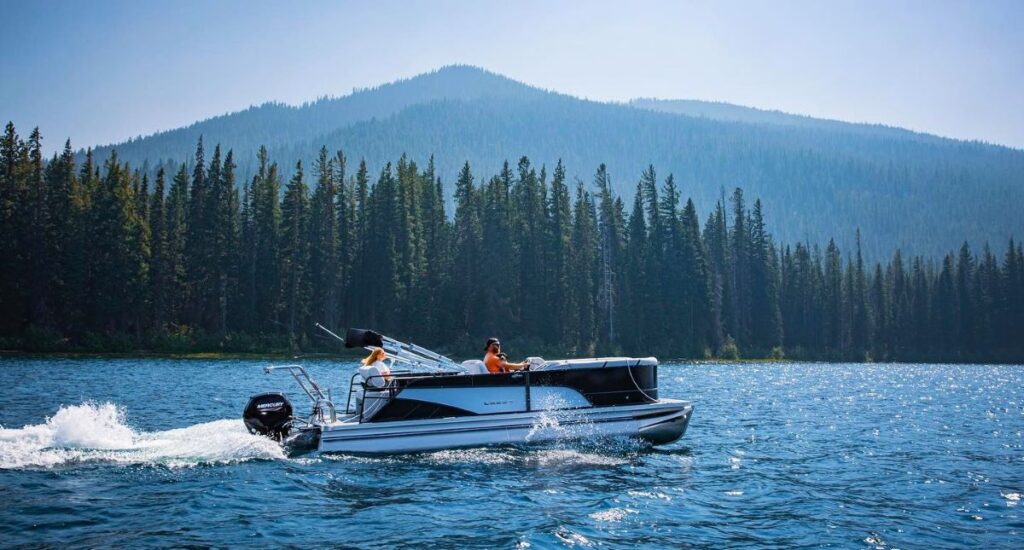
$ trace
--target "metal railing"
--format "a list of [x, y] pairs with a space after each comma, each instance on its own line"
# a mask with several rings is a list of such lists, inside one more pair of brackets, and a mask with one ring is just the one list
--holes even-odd
[[263, 369], [267, 375], [275, 371], [282, 370], [287, 372], [291, 375], [313, 403], [313, 407], [309, 423], [316, 419], [324, 422], [323, 411], [326, 407], [330, 412], [330, 422], [337, 422], [336, 408], [332, 401], [329, 388], [325, 393], [301, 365], [282, 365], [280, 366], [268, 366]]
[[[382, 394], [386, 392], [388, 402], [394, 399], [407, 381], [430, 378], [459, 375], [459, 372], [437, 372], [423, 373], [403, 370], [401, 371], [392, 371], [386, 375], [374, 375], [364, 379], [358, 372], [352, 375], [345, 408], [345, 413], [357, 417], [359, 422], [364, 422], [366, 395], [367, 391]], [[379, 379], [385, 383], [381, 386], [376, 386], [371, 382], [375, 379]], [[361, 392], [354, 408], [352, 401], [353, 395]], [[362, 382], [356, 383], [357, 376], [361, 378]]]

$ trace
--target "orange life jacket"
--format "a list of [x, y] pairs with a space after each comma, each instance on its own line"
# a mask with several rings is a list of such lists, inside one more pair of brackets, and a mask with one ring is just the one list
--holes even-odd
[[490, 373], [501, 373], [507, 371], [502, 366], [502, 359], [493, 353], [488, 352], [484, 359], [485, 366]]

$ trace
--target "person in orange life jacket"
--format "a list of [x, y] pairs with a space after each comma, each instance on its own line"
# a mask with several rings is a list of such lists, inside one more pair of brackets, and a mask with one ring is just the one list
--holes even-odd
[[501, 346], [498, 338], [488, 338], [485, 349], [486, 353], [484, 360], [484, 365], [491, 374], [507, 372], [524, 369], [527, 365], [527, 362], [515, 363], [509, 363], [506, 358], [505, 354], [501, 352]]

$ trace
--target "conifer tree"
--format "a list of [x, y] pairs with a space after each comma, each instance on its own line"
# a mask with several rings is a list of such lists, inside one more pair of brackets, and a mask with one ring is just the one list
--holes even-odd
[[369, 208], [369, 182], [368, 169], [364, 158], [360, 163], [355, 179], [354, 187], [356, 211], [354, 232], [355, 242], [354, 246], [352, 287], [355, 295], [352, 300], [353, 308], [355, 312], [354, 318], [365, 323], [370, 314], [369, 296], [367, 290], [372, 282], [369, 273], [370, 261]]
[[901, 253], [898, 248], [894, 253], [887, 270], [887, 283], [890, 289], [890, 298], [892, 302], [892, 313], [889, 323], [895, 336], [891, 339], [889, 347], [893, 353], [900, 353], [904, 346], [909, 346], [913, 340], [913, 335], [911, 331], [913, 324], [913, 313], [917, 305], [915, 300], [916, 296], [910, 291], [908, 278]]
[[682, 350], [688, 357], [702, 357], [710, 343], [713, 334], [712, 295], [708, 253], [701, 238], [698, 216], [693, 201], [688, 199], [684, 208], [680, 222], [681, 229], [680, 282], [683, 288], [683, 299], [677, 315], [683, 322], [684, 329]]
[[423, 307], [429, 315], [424, 329], [426, 337], [438, 340], [444, 339], [445, 331], [451, 322], [448, 308], [443, 295], [437, 290], [444, 289], [449, 283], [448, 278], [451, 271], [451, 257], [450, 230], [446, 213], [443, 185], [436, 175], [433, 156], [431, 157], [426, 170], [420, 178], [423, 191], [423, 209], [425, 257], [427, 262], [423, 288]]
[[907, 328], [907, 346], [910, 350], [919, 351], [934, 345], [936, 339], [933, 332], [937, 326], [932, 313], [935, 308], [934, 298], [931, 294], [933, 285], [929, 285], [929, 276], [926, 272], [923, 260], [919, 257], [915, 257], [912, 262], [910, 281], [906, 284], [911, 294], [907, 317], [910, 319]]
[[[606, 165], [600, 164], [594, 178], [594, 184], [597, 189], [600, 256], [598, 302], [598, 337], [604, 349], [613, 349], [618, 342], [616, 318], [621, 316], [621, 302], [620, 297], [623, 293], [620, 288], [622, 278], [620, 274], [625, 244], [625, 226], [622, 202], [614, 194]], [[568, 198], [566, 194], [565, 210], [568, 211]], [[553, 183], [552, 198], [556, 195]], [[562, 268], [568, 273], [570, 266]], [[556, 180], [558, 177], [558, 168], [556, 168]]]
[[206, 285], [199, 293], [199, 323], [205, 330], [222, 337], [224, 333], [223, 321], [226, 314], [226, 300], [222, 299], [226, 291], [226, 277], [222, 269], [227, 253], [223, 225], [228, 222], [224, 219], [223, 206], [227, 201], [225, 192], [224, 173], [220, 145], [217, 144], [207, 172], [206, 184], [205, 203], [202, 207], [204, 228], [200, 231], [203, 236], [203, 256], [206, 262], [203, 268]]
[[26, 228], [23, 224], [26, 192], [21, 174], [21, 161], [25, 147], [17, 134], [13, 122], [7, 122], [4, 135], [0, 140], [0, 257], [5, 258], [0, 264], [0, 307], [4, 313], [0, 318], [0, 325], [4, 334], [18, 335], [23, 328], [25, 308], [25, 299], [23, 263], [23, 253]]
[[997, 261], [987, 242], [983, 248], [972, 285], [974, 289], [976, 313], [974, 331], [978, 339], [976, 343], [978, 352], [989, 352], [1000, 353], [999, 349], [1003, 343], [999, 341], [998, 310], [998, 305], [1001, 301], [1001, 294], [1000, 273]]
[[[659, 293], [651, 295], [659, 296], [661, 319], [654, 321], [662, 333], [657, 336], [660, 343], [670, 349], [677, 349], [688, 343], [686, 337], [682, 337], [679, 331], [675, 330], [680, 322], [685, 323], [690, 319], [681, 314], [686, 299], [685, 294], [689, 289], [678, 279], [684, 268], [684, 247], [681, 222], [679, 215], [679, 206], [680, 194], [675, 184], [673, 175], [669, 174], [663, 185], [658, 206], [658, 217], [661, 227], [659, 241], [663, 249], [660, 253], [661, 258], [657, 273]], [[687, 326], [680, 332], [691, 337], [691, 328]]]
[[367, 259], [365, 273], [369, 276], [364, 289], [368, 298], [367, 322], [372, 325], [394, 326], [400, 310], [399, 301], [394, 298], [399, 290], [399, 252], [396, 240], [398, 229], [396, 225], [399, 218], [397, 185], [391, 163], [386, 163], [368, 197], [368, 209], [367, 224], [368, 244], [365, 252]]
[[712, 331], [711, 336], [712, 351], [718, 353], [721, 349], [727, 333], [731, 336], [735, 329], [735, 315], [731, 313], [732, 295], [731, 288], [732, 272], [729, 256], [728, 232], [726, 225], [724, 203], [719, 201], [705, 223], [703, 239], [708, 251], [710, 282]]
[[46, 230], [47, 253], [51, 259], [47, 275], [48, 295], [52, 297], [51, 309], [60, 324], [67, 323], [74, 314], [74, 304], [77, 298], [69, 286], [68, 277], [73, 268], [73, 253], [71, 249], [75, 231], [74, 219], [77, 196], [80, 192], [75, 169], [75, 162], [70, 140], [66, 140], [63, 151], [59, 156], [55, 155], [46, 168], [47, 205], [48, 219]]
[[282, 290], [285, 328], [293, 346], [299, 346], [300, 332], [306, 321], [308, 300], [308, 271], [309, 249], [308, 238], [309, 206], [308, 190], [304, 180], [301, 160], [296, 164], [295, 173], [286, 189], [281, 210], [281, 225], [280, 272], [282, 276]]
[[934, 329], [923, 331], [931, 336], [931, 344], [944, 351], [950, 351], [954, 343], [959, 341], [961, 325], [960, 320], [959, 300], [957, 294], [955, 261], [953, 254], [949, 253], [943, 259], [942, 268], [937, 281], [935, 289], [931, 322]]
[[499, 334], [525, 329], [518, 326], [519, 321], [517, 303], [521, 306], [520, 295], [523, 290], [521, 275], [523, 271], [521, 254], [514, 256], [511, 193], [513, 177], [507, 161], [500, 174], [492, 178], [481, 191], [480, 202], [481, 237], [479, 251], [481, 266], [479, 273], [480, 289], [479, 302], [474, 306], [489, 314], [480, 316], [478, 330], [483, 334]]
[[827, 349], [840, 356], [845, 351], [844, 337], [846, 326], [843, 315], [844, 306], [843, 293], [843, 270], [840, 252], [834, 241], [831, 238], [826, 249], [823, 295], [826, 338]]
[[187, 166], [183, 163], [174, 177], [167, 199], [166, 246], [165, 276], [168, 289], [166, 318], [176, 325], [181, 323], [187, 305], [188, 289], [186, 245], [188, 238], [189, 192], [189, 178]]
[[644, 251], [644, 285], [641, 291], [644, 298], [644, 314], [646, 318], [646, 336], [651, 343], [665, 343], [667, 322], [664, 305], [664, 282], [662, 278], [665, 272], [662, 268], [665, 252], [665, 226], [661, 217], [656, 172], [650, 164], [641, 176], [640, 185], [643, 189], [647, 222], [646, 245]]
[[[510, 284], [519, 289], [516, 300], [507, 307], [516, 312], [521, 329], [528, 332], [531, 327], [543, 326], [545, 311], [545, 274], [544, 236], [547, 224], [544, 191], [537, 174], [527, 157], [522, 156], [517, 165], [518, 177], [515, 182], [508, 208], [510, 248], [516, 256], [514, 264], [516, 279]], [[507, 163], [501, 177], [504, 187], [510, 178]], [[485, 243], [489, 243], [485, 236]]]
[[[356, 205], [354, 192], [346, 179], [347, 169], [347, 158], [341, 150], [334, 155], [332, 171], [335, 196], [335, 210], [337, 217], [337, 245], [338, 269], [334, 283], [337, 294], [336, 302], [339, 309], [333, 320], [336, 326], [346, 326], [351, 318], [351, 310], [354, 305], [349, 297], [351, 293], [345, 291], [353, 286], [353, 262], [358, 249], [355, 231]], [[325, 317], [324, 322], [330, 326], [331, 319]]]
[[852, 309], [851, 341], [854, 357], [862, 359], [869, 350], [872, 333], [872, 312], [870, 308], [871, 301], [868, 296], [868, 291], [861, 246], [860, 229], [856, 230], [856, 242], [855, 261], [847, 268], [853, 270], [853, 280], [851, 301]]
[[165, 208], [165, 197], [166, 191], [165, 170], [161, 165], [156, 174], [154, 191], [150, 200], [150, 215], [149, 219], [151, 242], [149, 290], [153, 331], [160, 333], [165, 330], [170, 295], [172, 290], [169, 283], [168, 254], [167, 214]]
[[105, 327], [109, 333], [134, 333], [138, 345], [142, 328], [138, 323], [143, 308], [148, 252], [147, 232], [140, 221], [131, 187], [131, 177], [127, 168], [121, 165], [114, 150], [105, 165], [106, 174], [97, 191], [94, 211], [96, 246], [95, 268], [92, 272], [97, 303], [97, 315], [92, 324], [98, 327]]
[[339, 218], [336, 208], [338, 193], [335, 187], [334, 162], [328, 158], [327, 148], [322, 147], [315, 167], [317, 180], [311, 203], [309, 230], [310, 250], [309, 271], [310, 275], [312, 315], [316, 322], [321, 322], [330, 327], [337, 327], [339, 322], [341, 290], [338, 285], [343, 281], [339, 274], [341, 267], [339, 255], [339, 239], [340, 233], [337, 226]]
[[239, 304], [233, 298], [238, 295], [238, 269], [240, 258], [239, 196], [234, 171], [236, 167], [232, 150], [229, 150], [224, 161], [217, 200], [217, 223], [215, 231], [217, 278], [217, 307], [218, 317], [215, 325], [217, 332], [223, 335], [226, 331], [237, 326], [229, 316], [230, 312], [237, 312]]
[[280, 179], [277, 164], [270, 162], [266, 149], [262, 147], [258, 154], [258, 168], [251, 186], [254, 262], [253, 271], [255, 312], [258, 330], [264, 333], [275, 331], [281, 326], [278, 321], [282, 303], [281, 299], [282, 277], [280, 258], [281, 254], [281, 239], [282, 211], [280, 201]]
[[447, 294], [452, 300], [453, 310], [455, 314], [455, 329], [459, 335], [468, 336], [470, 330], [475, 329], [484, 313], [480, 306], [480, 299], [483, 292], [480, 279], [481, 263], [482, 231], [477, 194], [472, 173], [468, 161], [461, 170], [456, 184], [455, 195], [456, 206], [453, 233], [454, 259], [452, 276], [449, 281], [452, 287]]
[[255, 247], [255, 234], [253, 220], [252, 181], [243, 183], [239, 217], [239, 248], [236, 255], [237, 261], [237, 295], [235, 299], [237, 314], [237, 319], [236, 323], [240, 331], [245, 334], [254, 334], [254, 320], [256, 313]]
[[1001, 335], [1001, 340], [1008, 344], [1014, 342], [1019, 350], [1022, 346], [1020, 334], [1024, 333], [1024, 283], [1024, 259], [1018, 252], [1013, 238], [1011, 236], [1003, 260], [1002, 303], [999, 309], [1001, 326], [1005, 327]]
[[69, 270], [65, 277], [68, 283], [68, 294], [75, 297], [75, 305], [70, 308], [71, 312], [67, 319], [68, 325], [65, 332], [73, 337], [81, 337], [95, 329], [89, 322], [95, 318], [97, 305], [94, 268], [97, 255], [97, 239], [93, 238], [95, 227], [94, 199], [98, 194], [100, 186], [99, 170], [95, 164], [92, 150], [88, 149], [78, 175], [79, 187], [74, 197], [72, 220], [75, 230], [70, 241]]
[[425, 293], [422, 285], [426, 269], [426, 261], [423, 222], [421, 177], [416, 162], [408, 160], [403, 154], [397, 169], [395, 207], [396, 250], [397, 254], [396, 272], [398, 276], [398, 298], [407, 305], [398, 315], [399, 323], [404, 335], [422, 333], [430, 314], [425, 307]]
[[596, 287], [598, 268], [598, 235], [595, 205], [589, 192], [585, 191], [582, 181], [577, 181], [576, 196], [573, 209], [571, 253], [572, 264], [577, 270], [571, 290], [573, 297], [570, 301], [574, 315], [571, 317], [575, 331], [570, 335], [574, 337], [574, 347], [580, 355], [591, 355], [596, 337], [597, 326], [595, 309], [597, 293]]
[[750, 220], [749, 261], [750, 293], [750, 344], [758, 351], [765, 354], [782, 343], [783, 331], [778, 293], [779, 281], [777, 253], [765, 227], [760, 199], [754, 201], [754, 207]]
[[25, 259], [28, 278], [26, 282], [29, 302], [28, 320], [30, 324], [45, 327], [52, 322], [50, 308], [49, 283], [53, 267], [50, 261], [49, 246], [46, 240], [50, 218], [48, 211], [48, 199], [44, 176], [44, 166], [42, 156], [41, 134], [38, 127], [31, 132], [27, 145], [28, 162], [25, 168], [25, 192], [27, 223], [23, 255]]
[[548, 328], [546, 332], [557, 342], [569, 342], [571, 337], [568, 316], [572, 312], [570, 300], [572, 288], [576, 281], [574, 264], [570, 254], [572, 235], [572, 207], [563, 164], [560, 159], [554, 168], [548, 210], [549, 230], [546, 260], [549, 269], [546, 302], [552, 306], [547, 311]]
[[892, 316], [892, 305], [889, 286], [888, 285], [880, 263], [876, 263], [870, 291], [871, 308], [873, 315], [872, 333], [869, 335], [873, 358], [877, 360], [886, 360], [891, 354], [890, 323]]
[[741, 347], [751, 345], [752, 308], [751, 246], [751, 236], [747, 221], [747, 212], [742, 190], [737, 188], [732, 195], [733, 211], [733, 223], [729, 237], [730, 249], [730, 275], [731, 302], [727, 307], [730, 330]]
[[206, 311], [206, 299], [209, 292], [210, 282], [209, 278], [210, 256], [207, 250], [210, 243], [206, 208], [209, 201], [208, 195], [205, 156], [202, 137], [200, 137], [196, 149], [190, 191], [188, 195], [189, 203], [186, 230], [185, 252], [186, 286], [188, 293], [186, 311], [189, 324], [203, 326]]
[[962, 351], [969, 353], [976, 351], [976, 340], [975, 329], [977, 321], [974, 308], [975, 290], [972, 285], [975, 275], [975, 261], [968, 244], [964, 242], [959, 251], [956, 273], [956, 291], [958, 303], [957, 305], [959, 326], [958, 328], [959, 346]]
[[622, 334], [623, 348], [628, 352], [643, 349], [647, 342], [647, 317], [642, 314], [649, 300], [647, 295], [646, 256], [648, 251], [647, 232], [644, 210], [644, 192], [642, 184], [638, 184], [631, 213], [629, 217], [625, 258], [626, 258], [623, 302], [626, 312]]

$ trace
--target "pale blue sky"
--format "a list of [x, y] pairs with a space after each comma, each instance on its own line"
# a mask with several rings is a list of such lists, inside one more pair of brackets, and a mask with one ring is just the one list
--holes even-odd
[[829, 118], [884, 123], [948, 136], [1024, 147], [1024, 0], [943, 1], [935, 0], [856, 1], [570, 2], [253, 2], [219, 1], [69, 2], [0, 0], [0, 118], [13, 120], [23, 134], [39, 124], [51, 151], [70, 136], [77, 147], [115, 142], [271, 100], [298, 103], [325, 95], [337, 95], [456, 63], [476, 65], [537, 86], [600, 100], [626, 100], [637, 96], [715, 100]]

